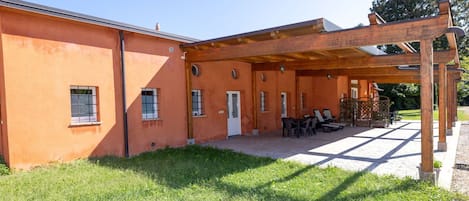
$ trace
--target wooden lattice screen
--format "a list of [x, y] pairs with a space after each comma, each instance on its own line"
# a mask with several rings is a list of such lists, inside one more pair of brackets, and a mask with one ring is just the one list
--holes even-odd
[[379, 100], [375, 100], [368, 98], [352, 99], [354, 98], [342, 98], [340, 101], [340, 111], [339, 120], [344, 123], [354, 126], [365, 127], [388, 127], [390, 120], [390, 113], [389, 115], [390, 102], [389, 98], [381, 95]]

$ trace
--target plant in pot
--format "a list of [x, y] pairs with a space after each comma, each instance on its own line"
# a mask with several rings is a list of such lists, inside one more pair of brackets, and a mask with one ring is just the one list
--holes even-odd
[[433, 165], [436, 175], [435, 173], [435, 183], [437, 184], [439, 179], [439, 175], [443, 164], [442, 163], [442, 162], [438, 160], [434, 160]]

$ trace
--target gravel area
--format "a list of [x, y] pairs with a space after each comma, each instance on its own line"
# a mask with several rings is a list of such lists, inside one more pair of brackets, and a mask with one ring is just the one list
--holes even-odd
[[[467, 122], [462, 122], [458, 144], [454, 169], [453, 174], [453, 180], [451, 190], [459, 192], [464, 194], [469, 195], [469, 155], [468, 157], [469, 149], [469, 122], [465, 121]], [[469, 107], [462, 107], [466, 110], [465, 112], [469, 113]]]

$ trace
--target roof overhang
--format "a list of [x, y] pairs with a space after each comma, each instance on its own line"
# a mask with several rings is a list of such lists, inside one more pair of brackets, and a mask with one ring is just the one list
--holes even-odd
[[[433, 63], [444, 64], [455, 64], [447, 68], [459, 68], [459, 59], [456, 42], [456, 35], [452, 23], [449, 1], [439, 1], [439, 15], [425, 18], [385, 23], [378, 15], [373, 13], [369, 15], [370, 25], [347, 29], [343, 29], [324, 19], [319, 19], [230, 36], [209, 40], [183, 44], [181, 48], [186, 52], [186, 62], [194, 63], [211, 61], [232, 60], [251, 63], [254, 71], [279, 70], [280, 65], [289, 70], [296, 70], [298, 75], [302, 75], [301, 71], [338, 70], [376, 68], [376, 75], [386, 75], [378, 71], [403, 65], [420, 65], [421, 61], [420, 53], [413, 49], [408, 43], [431, 39], [432, 40], [444, 35], [448, 38], [449, 46], [447, 50], [433, 52]], [[394, 44], [403, 49], [404, 54], [392, 55], [384, 55], [381, 51], [373, 52], [376, 45], [385, 45]], [[397, 75], [403, 72], [398, 70]]]

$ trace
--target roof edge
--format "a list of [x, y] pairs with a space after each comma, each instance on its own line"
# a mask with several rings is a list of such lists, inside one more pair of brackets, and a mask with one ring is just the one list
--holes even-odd
[[61, 9], [55, 8], [33, 3], [23, 1], [9, 0], [0, 0], [0, 6], [2, 6], [14, 9], [36, 13], [60, 18], [75, 21], [107, 27], [125, 31], [133, 32], [146, 35], [177, 41], [187, 43], [199, 41], [200, 40], [188, 37], [160, 31], [158, 31], [128, 24], [101, 18], [83, 14]]
[[280, 31], [290, 29], [307, 26], [314, 25], [321, 25], [325, 31], [324, 22], [325, 18], [319, 18], [317, 19], [290, 24], [275, 27], [262, 29], [254, 31], [237, 34], [211, 39], [205, 40], [189, 43], [183, 44], [182, 47], [191, 47], [203, 44], [205, 44], [217, 42], [233, 38], [238, 38], [247, 37], [260, 34], [267, 33], [275, 31]]

